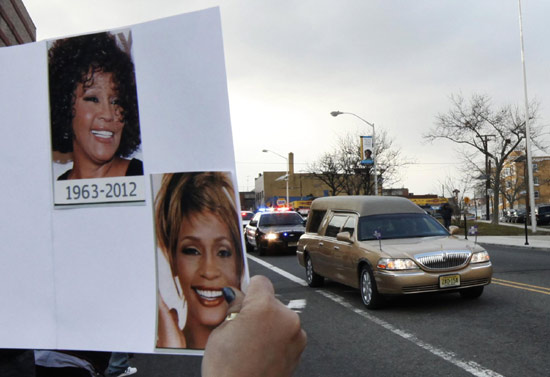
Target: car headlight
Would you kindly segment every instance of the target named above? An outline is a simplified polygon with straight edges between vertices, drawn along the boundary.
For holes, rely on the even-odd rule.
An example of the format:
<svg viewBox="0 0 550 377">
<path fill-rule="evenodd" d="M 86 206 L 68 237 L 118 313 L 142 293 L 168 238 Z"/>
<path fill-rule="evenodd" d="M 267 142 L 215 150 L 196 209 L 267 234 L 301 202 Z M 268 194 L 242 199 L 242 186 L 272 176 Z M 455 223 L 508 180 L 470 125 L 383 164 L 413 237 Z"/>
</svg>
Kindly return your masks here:
<svg viewBox="0 0 550 377">
<path fill-rule="evenodd" d="M 417 269 L 419 268 L 413 260 L 405 258 L 383 258 L 378 261 L 377 266 L 379 269 L 386 270 L 406 270 Z"/>
<path fill-rule="evenodd" d="M 270 241 L 272 240 L 276 240 L 278 237 L 279 236 L 275 233 L 267 233 L 264 237 L 265 239 Z"/>
<path fill-rule="evenodd" d="M 481 263 L 490 261 L 490 259 L 489 255 L 487 251 L 481 251 L 483 252 L 478 252 L 473 254 L 471 259 L 470 263 Z"/>
</svg>

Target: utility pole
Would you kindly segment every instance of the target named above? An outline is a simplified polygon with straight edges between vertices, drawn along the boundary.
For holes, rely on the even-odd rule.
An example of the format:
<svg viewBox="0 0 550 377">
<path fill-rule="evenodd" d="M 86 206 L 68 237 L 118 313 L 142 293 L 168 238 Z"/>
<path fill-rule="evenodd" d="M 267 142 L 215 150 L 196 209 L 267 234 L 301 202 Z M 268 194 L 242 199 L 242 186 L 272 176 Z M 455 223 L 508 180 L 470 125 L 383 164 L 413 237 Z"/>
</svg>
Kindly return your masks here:
<svg viewBox="0 0 550 377">
<path fill-rule="evenodd" d="M 490 178 L 490 173 L 491 167 L 489 159 L 489 154 L 488 145 L 489 137 L 497 137 L 493 133 L 488 135 L 478 135 L 482 141 L 483 145 L 483 148 L 485 152 L 485 181 L 486 179 L 485 187 L 485 191 L 486 213 L 486 220 L 490 220 L 490 207 L 489 200 Z"/>
<path fill-rule="evenodd" d="M 487 177 L 486 182 L 486 215 L 486 220 L 490 220 L 490 194 L 489 196 L 490 186 L 491 166 L 491 162 L 492 161 L 488 160 L 488 156 L 486 154 L 486 173 Z"/>
</svg>

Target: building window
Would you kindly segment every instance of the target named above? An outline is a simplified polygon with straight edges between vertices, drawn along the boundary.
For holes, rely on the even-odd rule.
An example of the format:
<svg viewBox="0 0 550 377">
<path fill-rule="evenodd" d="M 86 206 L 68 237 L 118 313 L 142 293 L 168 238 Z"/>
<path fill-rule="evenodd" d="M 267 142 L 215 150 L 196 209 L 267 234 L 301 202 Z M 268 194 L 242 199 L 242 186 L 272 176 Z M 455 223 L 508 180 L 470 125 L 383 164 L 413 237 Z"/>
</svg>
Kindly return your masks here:
<svg viewBox="0 0 550 377">
<path fill-rule="evenodd" d="M 532 168 L 533 172 L 539 171 L 538 170 L 538 165 L 537 163 L 533 163 L 532 166 Z"/>
<path fill-rule="evenodd" d="M 535 185 L 537 185 L 538 187 L 539 183 L 539 177 L 533 177 L 534 186 Z"/>
<path fill-rule="evenodd" d="M 539 192 L 540 191 L 534 191 L 534 197 L 535 199 L 539 199 L 539 195 L 540 197 Z"/>
</svg>

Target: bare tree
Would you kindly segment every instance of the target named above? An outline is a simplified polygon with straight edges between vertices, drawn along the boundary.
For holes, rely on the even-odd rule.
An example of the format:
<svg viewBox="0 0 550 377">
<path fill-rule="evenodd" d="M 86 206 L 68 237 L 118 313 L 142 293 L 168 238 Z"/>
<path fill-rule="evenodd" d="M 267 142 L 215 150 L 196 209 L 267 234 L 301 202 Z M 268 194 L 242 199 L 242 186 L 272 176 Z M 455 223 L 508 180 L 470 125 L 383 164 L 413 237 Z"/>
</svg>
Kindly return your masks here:
<svg viewBox="0 0 550 377">
<path fill-rule="evenodd" d="M 309 165 L 308 171 L 330 187 L 332 196 L 343 192 L 349 195 L 374 195 L 374 170 L 372 165 L 361 166 L 360 139 L 360 134 L 347 134 L 338 139 L 334 151 L 325 153 L 320 159 Z M 399 168 L 404 165 L 401 155 L 401 151 L 393 145 L 393 141 L 388 136 L 386 130 L 382 130 L 377 133 L 377 139 L 375 140 L 374 153 L 377 160 L 378 174 L 378 181 L 381 188 L 383 184 L 389 186 L 399 181 Z"/>
<path fill-rule="evenodd" d="M 344 136 L 339 138 L 337 145 L 337 154 L 339 157 L 342 171 L 343 185 L 344 192 L 348 195 L 358 195 L 362 193 L 366 195 L 372 195 L 373 190 L 369 190 L 369 186 L 362 186 L 363 180 L 360 174 L 368 174 L 370 178 L 370 168 L 367 172 L 362 166 L 360 162 L 361 160 L 359 135 L 347 134 Z"/>
<path fill-rule="evenodd" d="M 326 153 L 321 156 L 321 158 L 308 166 L 308 172 L 327 185 L 330 191 L 331 196 L 335 196 L 342 192 L 343 188 L 343 182 L 340 164 L 337 154 L 333 153 Z"/>
<path fill-rule="evenodd" d="M 526 185 L 523 178 L 521 179 L 516 175 L 509 175 L 501 177 L 500 188 L 500 192 L 506 200 L 513 208 L 513 204 L 519 199 L 521 191 L 526 190 Z"/>
<path fill-rule="evenodd" d="M 493 196 L 493 208 L 498 209 L 501 177 L 504 163 L 512 151 L 525 148 L 525 118 L 519 109 L 509 105 L 494 109 L 489 96 L 474 94 L 468 102 L 460 95 L 451 95 L 451 109 L 446 113 L 437 115 L 435 127 L 423 136 L 429 141 L 440 139 L 446 139 L 466 147 L 461 154 L 470 162 L 473 168 L 493 178 L 487 181 L 492 186 Z M 535 124 L 539 105 L 532 103 L 529 110 L 529 118 L 532 123 L 530 138 L 535 146 L 543 150 L 543 146 L 538 143 L 541 133 L 541 128 Z M 475 158 L 474 154 L 470 153 L 472 149 L 487 158 L 484 168 Z M 498 211 L 494 209 L 492 223 L 498 224 L 499 217 Z M 489 169 L 490 161 L 494 170 Z"/>
<path fill-rule="evenodd" d="M 453 208 L 454 216 L 460 219 L 460 215 L 466 212 L 466 205 L 465 200 L 466 194 L 474 189 L 476 183 L 471 175 L 465 174 L 459 177 L 455 177 L 447 176 L 443 181 L 439 181 L 440 186 L 443 187 L 443 195 L 446 197 L 451 199 L 450 202 Z"/>
</svg>

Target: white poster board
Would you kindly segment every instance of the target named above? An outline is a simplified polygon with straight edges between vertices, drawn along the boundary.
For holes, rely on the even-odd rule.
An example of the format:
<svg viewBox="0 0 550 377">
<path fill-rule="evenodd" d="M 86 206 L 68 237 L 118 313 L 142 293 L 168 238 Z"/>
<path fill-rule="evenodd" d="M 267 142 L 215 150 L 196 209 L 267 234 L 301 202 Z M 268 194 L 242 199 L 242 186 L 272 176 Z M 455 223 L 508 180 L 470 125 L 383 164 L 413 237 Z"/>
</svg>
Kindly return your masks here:
<svg viewBox="0 0 550 377">
<path fill-rule="evenodd" d="M 0 108 L 3 136 L 0 140 L 2 186 L 0 193 L 2 216 L 0 260 L 0 298 L 3 308 L 0 312 L 0 347 L 153 352 L 155 345 L 156 305 L 156 262 L 152 199 L 149 179 L 145 179 L 145 202 L 139 205 L 95 206 L 55 209 L 53 203 L 49 109 L 46 41 L 0 49 Z M 131 27 L 140 116 L 144 176 L 172 171 L 229 171 L 235 177 L 235 165 L 230 121 L 219 9 L 214 8 L 142 24 Z"/>
</svg>

